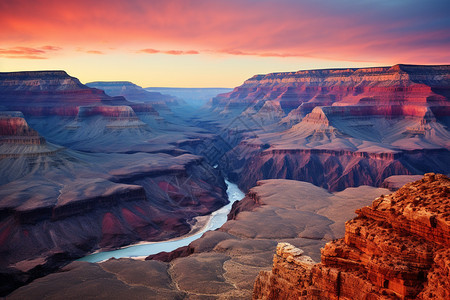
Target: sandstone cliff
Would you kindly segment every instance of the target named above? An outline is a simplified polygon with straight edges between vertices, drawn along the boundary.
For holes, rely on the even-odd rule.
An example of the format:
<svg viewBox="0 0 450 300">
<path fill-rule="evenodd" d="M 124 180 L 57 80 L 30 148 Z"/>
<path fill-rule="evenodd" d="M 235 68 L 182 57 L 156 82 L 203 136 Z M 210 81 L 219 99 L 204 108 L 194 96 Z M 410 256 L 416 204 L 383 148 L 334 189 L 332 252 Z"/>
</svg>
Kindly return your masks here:
<svg viewBox="0 0 450 300">
<path fill-rule="evenodd" d="M 387 103 L 395 103 L 414 102 L 423 103 L 432 102 L 436 104 L 446 102 L 450 92 L 449 88 L 450 80 L 449 74 L 450 66 L 446 65 L 434 66 L 425 66 L 403 65 L 388 67 L 382 67 L 351 69 L 332 69 L 274 73 L 253 76 L 231 92 L 219 95 L 211 100 L 213 106 L 221 105 L 240 106 L 258 102 L 276 100 L 280 102 L 281 107 L 288 112 L 303 103 L 312 102 L 320 103 L 326 98 L 332 102 L 349 103 L 357 103 L 361 101 L 369 102 L 373 101 Z"/>
<path fill-rule="evenodd" d="M 225 155 L 221 165 L 230 178 L 234 178 L 242 189 L 248 189 L 261 179 L 282 178 L 308 181 L 333 191 L 360 185 L 380 186 L 387 177 L 398 175 L 416 175 L 431 172 L 447 174 L 450 170 L 450 134 L 448 130 L 450 123 L 450 66 L 422 66 L 396 65 L 391 67 L 375 68 L 302 71 L 287 73 L 277 73 L 254 76 L 230 93 L 219 95 L 210 103 L 215 111 L 220 112 L 220 117 L 231 121 L 222 123 L 225 130 L 236 129 L 230 136 L 236 132 L 243 132 L 243 139 Z"/>
<path fill-rule="evenodd" d="M 357 210 L 358 217 L 346 223 L 345 237 L 326 244 L 321 252 L 322 256 L 320 264 L 312 264 L 310 259 L 302 255 L 302 251 L 288 244 L 278 244 L 272 271 L 262 271 L 255 282 L 253 299 L 450 299 L 449 265 L 450 227 L 450 180 L 447 176 L 428 173 L 423 179 L 406 185 L 393 194 L 377 198 L 371 205 Z"/>
</svg>

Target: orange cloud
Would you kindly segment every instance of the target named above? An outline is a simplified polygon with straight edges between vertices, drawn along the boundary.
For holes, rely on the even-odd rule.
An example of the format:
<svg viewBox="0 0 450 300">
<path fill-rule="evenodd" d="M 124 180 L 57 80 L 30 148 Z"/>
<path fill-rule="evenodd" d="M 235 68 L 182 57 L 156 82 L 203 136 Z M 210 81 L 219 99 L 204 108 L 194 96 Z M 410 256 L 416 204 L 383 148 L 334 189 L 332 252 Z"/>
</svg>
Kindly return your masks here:
<svg viewBox="0 0 450 300">
<path fill-rule="evenodd" d="M 153 54 L 160 53 L 160 51 L 159 50 L 151 49 L 142 49 L 136 52 L 141 53 Z"/>
<path fill-rule="evenodd" d="M 194 50 L 189 50 L 187 51 L 186 51 L 182 54 L 194 55 L 199 54 L 199 52 Z"/>
<path fill-rule="evenodd" d="M 184 51 L 182 50 L 167 50 L 165 51 L 148 48 L 149 49 L 142 49 L 137 51 L 137 53 L 141 53 L 154 54 L 160 53 L 172 55 L 192 55 L 199 54 L 200 52 L 193 50 Z"/>
<path fill-rule="evenodd" d="M 47 51 L 58 51 L 63 49 L 60 47 L 47 45 L 47 46 L 40 47 L 40 49 Z"/>
<path fill-rule="evenodd" d="M 100 55 L 105 53 L 104 52 L 97 50 L 87 50 L 86 53 L 92 54 L 96 54 Z"/>
<path fill-rule="evenodd" d="M 58 51 L 62 49 L 60 47 L 50 46 L 45 46 L 37 48 L 27 47 L 17 46 L 19 47 L 0 48 L 0 57 L 12 58 L 23 59 L 45 59 L 49 58 L 45 55 L 50 51 Z"/>
<path fill-rule="evenodd" d="M 162 53 L 173 55 L 192 55 L 199 54 L 199 52 L 194 50 L 185 51 L 177 50 L 167 50 L 169 51 L 165 51 Z"/>
</svg>

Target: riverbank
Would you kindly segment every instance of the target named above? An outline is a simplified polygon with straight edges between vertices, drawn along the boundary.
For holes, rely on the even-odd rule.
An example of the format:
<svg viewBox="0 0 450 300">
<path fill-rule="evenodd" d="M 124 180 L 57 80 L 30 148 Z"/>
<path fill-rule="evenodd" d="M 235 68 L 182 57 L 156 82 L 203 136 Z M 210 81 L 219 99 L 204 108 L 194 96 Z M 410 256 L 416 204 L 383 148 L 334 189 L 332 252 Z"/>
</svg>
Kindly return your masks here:
<svg viewBox="0 0 450 300">
<path fill-rule="evenodd" d="M 245 194 L 235 184 L 225 180 L 227 187 L 227 194 L 230 202 L 226 205 L 207 216 L 201 216 L 196 218 L 196 222 L 191 231 L 186 235 L 168 240 L 159 242 L 140 242 L 132 245 L 126 246 L 116 250 L 108 251 L 99 251 L 79 259 L 77 260 L 95 263 L 104 261 L 113 258 L 128 258 L 141 259 L 149 255 L 156 254 L 160 252 L 169 252 L 181 247 L 189 245 L 190 243 L 199 238 L 208 230 L 215 230 L 221 227 L 227 220 L 227 216 L 231 209 L 233 203 L 244 198 Z"/>
</svg>

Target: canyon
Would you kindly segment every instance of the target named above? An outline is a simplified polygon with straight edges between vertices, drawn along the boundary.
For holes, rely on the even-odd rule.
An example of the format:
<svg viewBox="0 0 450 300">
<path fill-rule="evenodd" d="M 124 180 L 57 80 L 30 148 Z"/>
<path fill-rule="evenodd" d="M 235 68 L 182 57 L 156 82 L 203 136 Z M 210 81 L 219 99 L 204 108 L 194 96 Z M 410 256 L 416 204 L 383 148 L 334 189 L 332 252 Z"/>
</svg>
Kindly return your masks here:
<svg viewBox="0 0 450 300">
<path fill-rule="evenodd" d="M 204 158 L 178 147 L 179 142 L 212 137 L 201 129 L 167 122 L 150 104 L 133 103 L 124 98 L 110 97 L 100 90 L 89 88 L 64 72 L 25 72 L 1 74 L 2 80 L 0 84 L 1 104 L 4 109 L 0 114 L 0 185 L 0 251 L 1 255 L 0 272 L 2 280 L 1 293 L 5 294 L 15 288 L 36 278 L 58 269 L 71 261 L 97 249 L 112 249 L 142 240 L 152 241 L 169 239 L 190 232 L 193 218 L 210 213 L 227 203 L 225 182 L 219 172 L 206 163 Z M 169 108 L 162 112 L 170 115 Z"/>
<path fill-rule="evenodd" d="M 448 190 L 446 178 L 440 175 L 421 177 L 428 172 L 450 174 L 450 66 L 397 65 L 377 68 L 316 70 L 256 75 L 231 91 L 214 96 L 203 109 L 190 105 L 179 96 L 166 95 L 167 89 L 144 89 L 130 82 L 93 82 L 86 85 L 63 71 L 44 71 L 0 73 L 0 261 L 1 294 L 16 299 L 33 296 L 57 299 L 71 295 L 96 295 L 101 298 L 112 297 L 174 299 L 268 298 L 285 288 L 298 296 L 337 297 L 351 292 L 347 286 L 333 290 L 325 283 L 341 272 L 331 268 L 343 267 L 349 278 L 363 287 L 360 292 L 381 297 L 408 297 L 425 292 L 427 275 L 434 276 L 449 266 L 433 262 L 446 255 L 438 250 L 449 241 L 428 241 L 434 250 L 425 250 L 426 262 L 390 260 L 376 260 L 386 249 L 379 240 L 363 241 L 356 227 L 381 236 L 399 226 L 392 218 L 405 215 L 406 230 L 418 227 L 409 218 L 415 213 L 405 212 L 398 195 L 413 187 L 416 198 L 427 192 L 416 181 L 439 185 L 440 194 Z M 172 251 L 154 254 L 141 261 L 124 258 L 93 264 L 74 260 L 92 252 L 114 249 L 143 241 L 163 241 L 188 234 L 196 224 L 196 218 L 207 215 L 228 203 L 224 178 L 236 183 L 247 196 L 233 205 L 227 221 L 220 229 L 207 232 L 187 246 Z M 344 223 L 355 216 L 355 210 L 372 202 L 374 198 L 399 189 L 399 193 L 383 197 L 393 203 L 384 216 L 375 207 L 358 210 L 355 221 Z M 410 263 L 421 264 L 420 281 L 413 280 L 409 271 L 397 270 Z M 402 230 L 392 251 L 413 245 Z M 304 281 L 318 265 L 316 282 Z M 440 291 L 443 280 L 428 283 Z M 276 263 L 272 266 L 273 251 L 277 248 Z M 347 245 L 351 222 L 354 233 Z M 358 254 L 365 259 L 350 262 Z M 281 271 L 289 279 L 277 278 Z M 427 236 L 437 230 L 426 231 Z M 313 264 L 322 258 L 322 264 Z"/>
<path fill-rule="evenodd" d="M 37 298 L 44 297 L 55 299 L 66 297 L 75 289 L 77 295 L 94 295 L 105 298 L 123 295 L 130 299 L 148 298 L 159 299 L 181 299 L 185 298 L 214 299 L 251 299 L 254 281 L 260 270 L 270 270 L 273 251 L 279 241 L 291 243 L 305 250 L 307 254 L 318 260 L 321 247 L 328 241 L 343 235 L 344 229 L 344 222 L 354 216 L 354 210 L 369 203 L 378 195 L 389 192 L 386 189 L 364 186 L 335 193 L 331 193 L 310 183 L 290 180 L 277 179 L 260 181 L 258 185 L 250 190 L 244 199 L 234 204 L 228 220 L 220 229 L 208 232 L 188 246 L 169 253 L 161 253 L 148 257 L 146 261 L 138 261 L 126 258 L 112 259 L 100 263 L 74 262 L 66 266 L 59 271 L 34 281 L 10 294 L 8 299 L 20 299 L 32 296 Z"/>
</svg>

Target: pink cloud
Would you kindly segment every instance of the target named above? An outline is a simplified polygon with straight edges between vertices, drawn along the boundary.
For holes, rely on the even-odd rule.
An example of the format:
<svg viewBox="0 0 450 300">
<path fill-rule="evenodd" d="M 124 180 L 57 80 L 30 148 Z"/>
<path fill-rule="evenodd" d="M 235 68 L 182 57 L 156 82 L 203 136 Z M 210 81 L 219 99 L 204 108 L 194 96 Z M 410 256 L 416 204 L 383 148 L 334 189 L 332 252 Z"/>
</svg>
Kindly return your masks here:
<svg viewBox="0 0 450 300">
<path fill-rule="evenodd" d="M 95 44 L 96 50 L 101 40 L 105 48 L 129 45 L 133 48 L 143 48 L 140 53 L 162 53 L 174 55 L 197 54 L 206 50 L 166 50 L 144 49 L 146 44 L 153 44 L 165 49 L 207 49 L 213 52 L 231 55 L 248 55 L 264 57 L 311 57 L 341 60 L 417 63 L 435 62 L 444 63 L 450 61 L 450 19 L 448 13 L 450 6 L 446 1 L 435 0 L 423 1 L 417 0 L 405 1 L 309 1 L 282 0 L 278 1 L 258 0 L 230 0 L 226 1 L 194 0 L 153 1 L 137 0 L 97 0 L 94 5 L 88 0 L 67 1 L 48 0 L 36 1 L 17 0 L 0 2 L 0 39 L 4 45 L 52 44 L 91 47 Z M 423 55 L 425 48 L 427 55 Z"/>
</svg>

